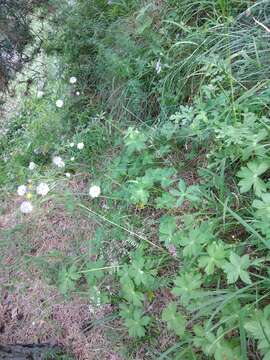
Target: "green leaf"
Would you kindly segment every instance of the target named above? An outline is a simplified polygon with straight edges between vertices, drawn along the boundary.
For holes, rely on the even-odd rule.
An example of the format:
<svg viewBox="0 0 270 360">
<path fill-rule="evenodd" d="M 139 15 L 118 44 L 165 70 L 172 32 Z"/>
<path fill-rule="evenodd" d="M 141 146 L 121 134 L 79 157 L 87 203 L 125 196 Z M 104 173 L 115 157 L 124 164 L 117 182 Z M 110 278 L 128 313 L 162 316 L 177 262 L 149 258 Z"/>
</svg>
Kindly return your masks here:
<svg viewBox="0 0 270 360">
<path fill-rule="evenodd" d="M 162 320 L 167 322 L 167 325 L 169 329 L 174 331 L 178 336 L 180 336 L 184 335 L 185 331 L 186 321 L 183 315 L 178 312 L 177 313 L 177 308 L 176 303 L 171 302 L 163 311 L 162 316 Z"/>
<path fill-rule="evenodd" d="M 249 255 L 245 255 L 241 257 L 236 254 L 237 253 L 231 252 L 230 257 L 230 262 L 226 262 L 223 267 L 224 272 L 226 273 L 227 277 L 228 284 L 235 283 L 239 278 L 244 282 L 248 284 L 252 283 L 247 270 L 250 265 Z"/>
<path fill-rule="evenodd" d="M 58 280 L 60 292 L 65 295 L 70 290 L 74 290 L 75 286 L 77 280 L 80 279 L 81 275 L 78 271 L 76 266 L 74 264 L 69 267 L 63 267 L 60 271 L 58 275 Z"/>
<path fill-rule="evenodd" d="M 95 272 L 95 269 L 99 269 L 103 267 L 104 267 L 104 261 L 102 260 L 99 260 L 95 261 L 90 261 L 87 263 L 87 267 L 85 272 L 84 273 L 88 283 L 91 286 L 96 285 L 97 280 L 98 280 L 104 277 L 104 271 L 100 270 L 96 270 Z"/>
<path fill-rule="evenodd" d="M 178 197 L 176 204 L 179 208 L 183 203 L 183 202 L 187 200 L 192 203 L 196 203 L 201 200 L 200 199 L 200 191 L 199 186 L 195 185 L 194 185 L 187 187 L 185 181 L 181 179 L 178 184 L 178 190 L 173 189 L 169 192 L 174 196 Z"/>
<path fill-rule="evenodd" d="M 167 192 L 163 192 L 161 197 L 159 197 L 156 199 L 157 209 L 173 209 L 175 205 L 175 199 L 171 194 Z"/>
<path fill-rule="evenodd" d="M 211 226 L 206 222 L 203 222 L 199 227 L 192 229 L 187 233 L 183 231 L 182 232 L 178 232 L 174 238 L 174 242 L 178 243 L 185 248 L 183 250 L 183 255 L 186 257 L 198 256 L 202 250 L 203 245 L 212 241 L 214 237 L 213 235 Z"/>
<path fill-rule="evenodd" d="M 186 273 L 183 273 L 175 279 L 174 284 L 175 282 L 175 286 L 172 290 L 172 292 L 175 296 L 179 296 L 181 297 L 181 301 L 183 305 L 188 305 L 189 301 L 193 299 L 193 298 L 197 296 L 197 291 L 201 286 L 202 282 L 200 273 L 188 272 L 184 272 Z"/>
<path fill-rule="evenodd" d="M 126 300 L 138 307 L 142 306 L 144 299 L 144 294 L 138 291 L 136 291 L 133 281 L 129 278 L 127 277 L 124 283 L 122 281 L 122 285 L 123 295 Z"/>
<path fill-rule="evenodd" d="M 146 142 L 147 138 L 146 138 L 145 134 L 131 127 L 127 130 L 127 133 L 125 139 L 125 144 L 127 148 L 128 153 L 131 154 L 136 151 L 139 152 L 144 149 L 146 148 Z"/>
<path fill-rule="evenodd" d="M 258 177 L 261 175 L 270 168 L 269 163 L 270 162 L 264 161 L 252 161 L 247 163 L 247 167 L 242 167 L 240 171 L 236 174 L 241 179 L 238 184 L 240 188 L 241 193 L 244 193 L 248 191 L 253 187 L 254 191 L 257 196 L 261 196 L 264 191 L 265 193 L 266 189 L 266 184 Z"/>
<path fill-rule="evenodd" d="M 176 222 L 176 218 L 171 216 L 165 215 L 160 219 L 159 233 L 160 241 L 162 241 L 166 244 L 164 245 L 169 245 L 172 241 L 176 230 L 177 228 Z"/>
<path fill-rule="evenodd" d="M 126 318 L 125 323 L 128 329 L 130 337 L 141 337 L 145 336 L 145 327 L 149 324 L 150 320 L 150 316 L 145 316 L 143 315 L 143 311 L 140 309 L 135 309 L 131 318 Z"/>
<path fill-rule="evenodd" d="M 269 220 L 270 218 L 270 193 L 266 193 L 261 195 L 262 200 L 255 199 L 252 204 L 253 207 L 257 210 L 255 214 L 257 217 L 262 219 L 263 220 Z"/>
<path fill-rule="evenodd" d="M 222 243 L 213 242 L 212 244 L 208 245 L 207 249 L 207 253 L 208 255 L 201 256 L 199 259 L 199 266 L 205 269 L 206 275 L 210 275 L 214 273 L 215 267 L 221 268 L 223 267 L 225 263 L 226 253 L 224 246 Z"/>
</svg>

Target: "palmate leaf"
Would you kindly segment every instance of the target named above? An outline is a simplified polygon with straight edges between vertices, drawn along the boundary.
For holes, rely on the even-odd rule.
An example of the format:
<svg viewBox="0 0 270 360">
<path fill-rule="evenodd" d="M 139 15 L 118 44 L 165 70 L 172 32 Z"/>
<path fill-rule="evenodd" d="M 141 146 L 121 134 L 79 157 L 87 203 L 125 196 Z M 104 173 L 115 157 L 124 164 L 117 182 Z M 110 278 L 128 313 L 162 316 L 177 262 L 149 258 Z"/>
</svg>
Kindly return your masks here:
<svg viewBox="0 0 270 360">
<path fill-rule="evenodd" d="M 77 267 L 74 264 L 69 267 L 63 267 L 59 273 L 58 276 L 59 288 L 61 292 L 61 293 L 65 295 L 69 290 L 73 290 L 75 287 L 76 281 L 80 279 L 81 275 L 78 271 Z"/>
<path fill-rule="evenodd" d="M 129 278 L 127 277 L 124 283 L 122 283 L 122 287 L 124 298 L 135 306 L 139 306 L 138 307 L 142 306 L 142 304 L 144 300 L 144 294 L 136 290 L 133 281 Z"/>
<path fill-rule="evenodd" d="M 269 221 L 270 217 L 270 193 L 266 193 L 261 195 L 262 200 L 259 200 L 257 199 L 253 201 L 252 206 L 257 209 L 256 213 L 254 214 L 259 218 L 264 219 L 268 221 Z"/>
<path fill-rule="evenodd" d="M 199 273 L 194 273 L 192 270 L 191 272 L 187 272 L 183 273 L 175 279 L 174 284 L 175 282 L 175 286 L 172 290 L 172 293 L 176 296 L 180 296 L 182 304 L 184 305 L 188 305 L 189 301 L 196 297 L 197 293 L 200 288 L 202 283 L 201 274 Z"/>
<path fill-rule="evenodd" d="M 254 314 L 251 319 L 247 321 L 244 325 L 244 327 L 247 332 L 251 336 L 256 340 L 258 340 L 258 348 L 264 356 L 263 355 L 263 360 L 269 360 L 270 358 L 270 307 L 268 304 L 263 311 L 259 311 Z"/>
<path fill-rule="evenodd" d="M 170 193 L 178 198 L 176 204 L 179 208 L 182 205 L 185 200 L 187 200 L 191 202 L 191 203 L 195 203 L 199 201 L 200 199 L 200 191 L 199 186 L 195 185 L 187 186 L 184 180 L 181 179 L 178 184 L 178 190 L 174 189 L 171 190 Z"/>
<path fill-rule="evenodd" d="M 169 245 L 172 241 L 177 228 L 176 222 L 176 218 L 172 216 L 165 215 L 163 216 L 162 216 L 160 220 L 159 233 L 160 240 L 166 244 L 164 245 Z"/>
<path fill-rule="evenodd" d="M 150 316 L 145 316 L 143 315 L 143 311 L 140 309 L 135 309 L 131 318 L 126 318 L 125 323 L 128 329 L 130 337 L 141 337 L 145 336 L 145 327 L 149 324 L 150 320 Z"/>
<path fill-rule="evenodd" d="M 268 161 L 252 161 L 247 163 L 247 167 L 242 167 L 240 171 L 238 171 L 237 176 L 241 179 L 238 184 L 240 187 L 241 194 L 242 193 L 249 191 L 253 186 L 254 192 L 257 196 L 261 196 L 263 192 L 265 192 L 267 188 L 265 183 L 258 177 L 261 175 L 266 171 L 268 170 L 270 166 Z"/>
<path fill-rule="evenodd" d="M 225 265 L 226 252 L 224 247 L 225 246 L 221 243 L 214 242 L 208 246 L 207 249 L 207 255 L 199 257 L 199 265 L 200 267 L 205 269 L 206 274 L 209 275 L 213 274 L 216 267 L 221 268 Z"/>
<path fill-rule="evenodd" d="M 211 226 L 208 222 L 204 222 L 198 227 L 191 229 L 187 234 L 185 231 L 179 232 L 174 236 L 174 242 L 179 244 L 184 247 L 183 251 L 183 255 L 186 257 L 198 256 L 200 254 L 203 245 L 212 241 L 214 237 Z"/>
<path fill-rule="evenodd" d="M 171 302 L 163 311 L 162 316 L 162 320 L 167 322 L 167 325 L 169 329 L 174 331 L 178 336 L 182 336 L 185 332 L 186 320 L 184 316 L 178 312 L 177 311 L 177 307 L 176 303 Z"/>
<path fill-rule="evenodd" d="M 241 257 L 236 254 L 237 253 L 231 252 L 231 253 L 229 258 L 230 262 L 226 262 L 223 267 L 223 269 L 227 276 L 227 280 L 228 284 L 235 283 L 239 278 L 244 282 L 248 284 L 251 284 L 252 282 L 249 276 L 249 274 L 247 270 L 250 265 L 251 265 L 250 260 L 248 255 L 245 255 Z"/>
<path fill-rule="evenodd" d="M 167 192 L 163 192 L 161 197 L 159 197 L 156 199 L 157 209 L 173 209 L 175 205 L 175 199 L 171 194 Z"/>
</svg>

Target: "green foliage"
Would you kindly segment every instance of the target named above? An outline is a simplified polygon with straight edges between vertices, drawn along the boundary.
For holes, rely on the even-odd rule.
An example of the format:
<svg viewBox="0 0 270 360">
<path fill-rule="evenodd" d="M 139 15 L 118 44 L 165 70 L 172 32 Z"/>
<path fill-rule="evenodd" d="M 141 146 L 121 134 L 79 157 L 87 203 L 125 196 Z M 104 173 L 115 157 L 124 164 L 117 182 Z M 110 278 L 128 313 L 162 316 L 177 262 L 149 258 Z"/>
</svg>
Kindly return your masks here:
<svg viewBox="0 0 270 360">
<path fill-rule="evenodd" d="M 40 269 L 45 269 L 44 277 L 64 295 L 84 296 L 98 308 L 106 304 L 114 310 L 118 319 L 107 327 L 119 335 L 112 350 L 123 351 L 123 358 L 151 358 L 236 360 L 257 357 L 270 358 L 269 329 L 268 287 L 270 197 L 269 192 L 269 74 L 270 62 L 267 32 L 270 9 L 266 2 L 234 1 L 189 0 L 160 2 L 146 1 L 92 1 L 80 0 L 69 6 L 61 1 L 53 19 L 50 35 L 44 46 L 51 64 L 55 52 L 60 62 L 56 68 L 48 65 L 50 75 L 45 85 L 43 98 L 38 99 L 32 94 L 25 100 L 19 114 L 9 121 L 5 135 L 0 137 L 0 182 L 10 191 L 30 179 L 34 183 L 48 178 L 55 192 L 50 199 L 65 205 L 74 217 L 80 212 L 96 224 L 95 236 L 90 233 L 86 248 L 76 233 L 76 247 L 68 256 L 61 256 L 53 266 L 47 256 L 32 262 Z M 65 159 L 65 170 L 52 167 L 51 160 L 57 153 Z M 95 199 L 88 195 L 90 184 L 100 184 L 101 194 Z M 64 108 L 56 108 L 55 100 L 64 98 Z M 33 173 L 28 170 L 31 160 L 38 165 Z M 77 75 L 76 85 L 69 84 L 68 77 Z M 167 336 L 168 330 L 179 336 L 180 340 Z M 45 198 L 34 206 L 42 209 Z M 84 142 L 84 148 L 79 150 L 76 145 Z"/>
<path fill-rule="evenodd" d="M 178 336 L 182 336 L 185 332 L 186 321 L 185 319 L 181 313 L 177 312 L 177 307 L 176 303 L 170 303 L 163 311 L 162 316 L 162 320 L 166 322 L 169 329 L 174 331 Z"/>
</svg>

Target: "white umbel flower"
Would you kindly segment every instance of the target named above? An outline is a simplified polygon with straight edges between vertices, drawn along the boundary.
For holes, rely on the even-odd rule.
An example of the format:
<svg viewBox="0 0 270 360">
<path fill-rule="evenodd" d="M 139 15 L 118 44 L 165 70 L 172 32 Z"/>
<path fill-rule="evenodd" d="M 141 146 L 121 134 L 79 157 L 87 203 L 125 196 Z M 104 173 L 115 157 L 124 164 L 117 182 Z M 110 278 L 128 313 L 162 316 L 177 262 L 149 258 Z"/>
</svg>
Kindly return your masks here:
<svg viewBox="0 0 270 360">
<path fill-rule="evenodd" d="M 72 148 L 72 146 L 73 148 L 75 144 L 72 142 L 68 145 Z"/>
<path fill-rule="evenodd" d="M 23 196 L 25 195 L 27 191 L 27 187 L 24 185 L 20 185 L 17 189 L 17 193 L 19 196 Z"/>
<path fill-rule="evenodd" d="M 71 175 L 70 173 L 66 173 L 65 175 L 68 179 L 69 177 L 70 179 Z"/>
<path fill-rule="evenodd" d="M 33 208 L 33 206 L 31 202 L 29 201 L 25 201 L 21 203 L 20 207 L 20 211 L 25 214 L 28 214 L 32 212 Z"/>
<path fill-rule="evenodd" d="M 37 186 L 36 190 L 37 194 L 42 196 L 46 196 L 48 194 L 49 190 L 49 186 L 45 183 L 41 183 Z"/>
<path fill-rule="evenodd" d="M 34 162 L 30 162 L 29 164 L 29 168 L 30 170 L 34 170 L 36 168 L 36 164 Z"/>
<path fill-rule="evenodd" d="M 60 168 L 61 168 L 65 167 L 65 163 L 64 162 L 60 156 L 54 156 L 52 162 L 53 160 L 53 164 Z"/>
<path fill-rule="evenodd" d="M 92 198 L 96 198 L 99 197 L 99 196 L 101 192 L 101 190 L 99 186 L 95 185 L 91 186 L 89 190 L 89 194 Z"/>
<path fill-rule="evenodd" d="M 44 96 L 44 92 L 40 90 L 38 91 L 37 92 L 37 98 L 42 98 Z"/>
<path fill-rule="evenodd" d="M 77 78 L 73 76 L 74 77 L 71 77 L 69 81 L 70 81 L 70 84 L 75 84 L 77 82 Z"/>
<path fill-rule="evenodd" d="M 70 160 L 73 161 L 75 160 L 75 157 L 71 157 Z"/>
<path fill-rule="evenodd" d="M 77 144 L 77 149 L 82 150 L 84 148 L 84 144 L 85 143 L 81 142 Z"/>
<path fill-rule="evenodd" d="M 80 92 L 78 91 L 76 91 L 76 96 L 80 96 Z"/>
<path fill-rule="evenodd" d="M 56 101 L 56 105 L 58 108 L 62 108 L 64 104 L 63 100 L 59 99 Z"/>
</svg>

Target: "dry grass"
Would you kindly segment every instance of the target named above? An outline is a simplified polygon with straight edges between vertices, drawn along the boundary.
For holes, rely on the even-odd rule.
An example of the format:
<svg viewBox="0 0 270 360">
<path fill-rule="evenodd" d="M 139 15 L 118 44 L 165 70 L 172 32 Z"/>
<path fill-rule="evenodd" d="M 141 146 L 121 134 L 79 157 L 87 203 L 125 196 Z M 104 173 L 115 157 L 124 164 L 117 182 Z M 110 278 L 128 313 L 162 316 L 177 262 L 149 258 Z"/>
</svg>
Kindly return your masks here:
<svg viewBox="0 0 270 360">
<path fill-rule="evenodd" d="M 101 308 L 97 311 L 91 307 L 88 299 L 75 294 L 71 299 L 66 299 L 61 295 L 56 287 L 46 283 L 40 270 L 35 267 L 31 260 L 25 267 L 25 255 L 32 260 L 36 257 L 44 256 L 53 250 L 58 250 L 65 255 L 73 255 L 84 250 L 84 244 L 89 243 L 94 233 L 96 225 L 88 219 L 79 215 L 70 213 L 62 207 L 50 201 L 43 205 L 41 210 L 27 218 L 18 213 L 19 199 L 14 198 L 9 200 L 0 217 L 2 258 L 0 270 L 1 291 L 0 304 L 0 344 L 11 344 L 49 343 L 62 346 L 73 354 L 76 359 L 88 360 L 97 359 L 120 359 L 111 350 L 102 327 L 95 328 L 87 333 L 84 331 L 85 325 L 108 314 L 113 310 L 109 307 Z M 79 184 L 74 187 L 78 190 Z"/>
</svg>

